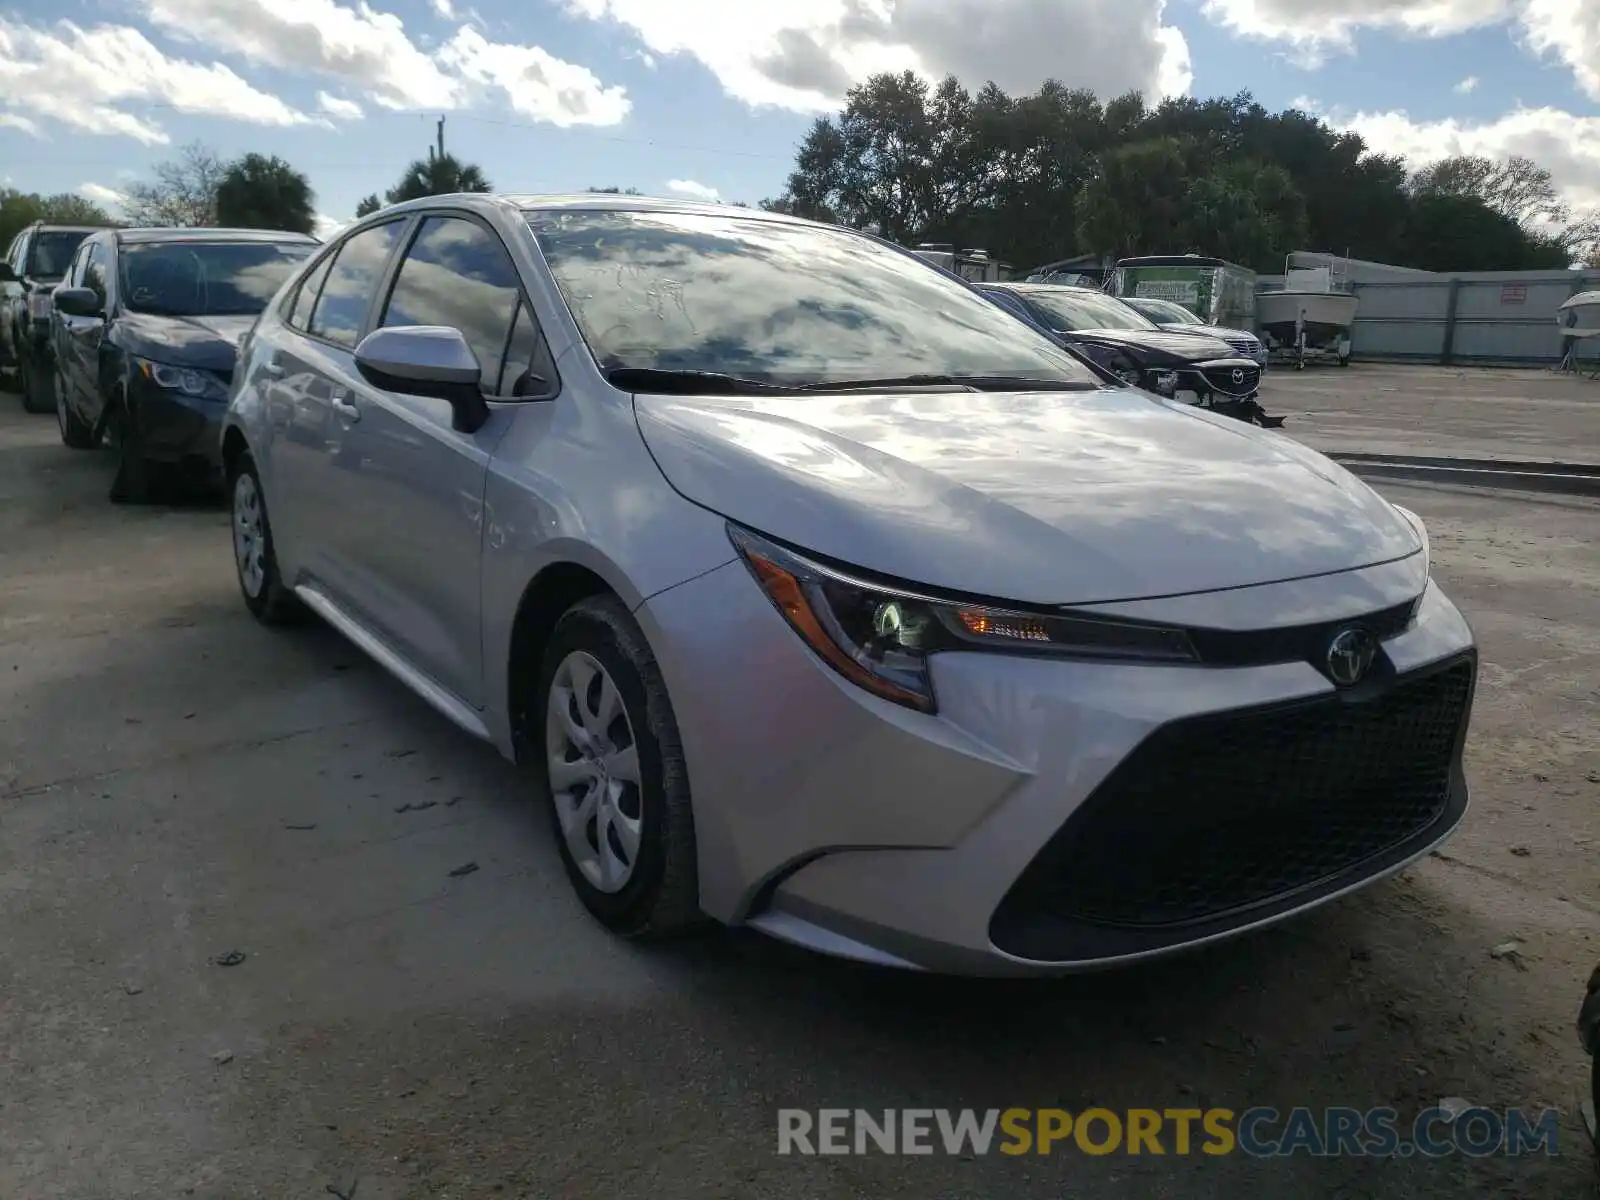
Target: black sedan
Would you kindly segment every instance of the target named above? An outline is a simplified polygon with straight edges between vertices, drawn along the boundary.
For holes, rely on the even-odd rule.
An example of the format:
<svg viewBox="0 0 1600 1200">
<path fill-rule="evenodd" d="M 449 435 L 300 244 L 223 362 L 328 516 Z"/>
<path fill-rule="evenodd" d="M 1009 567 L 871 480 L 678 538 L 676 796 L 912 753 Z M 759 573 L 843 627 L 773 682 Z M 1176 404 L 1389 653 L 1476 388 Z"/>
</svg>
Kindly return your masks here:
<svg viewBox="0 0 1600 1200">
<path fill-rule="evenodd" d="M 110 494 L 115 502 L 145 501 L 157 470 L 184 466 L 205 479 L 220 473 L 220 422 L 225 410 L 239 343 L 285 279 L 320 244 L 310 236 L 272 231 L 208 229 L 115 230 L 101 231 L 83 240 L 55 296 L 51 332 L 57 376 L 57 410 L 63 443 L 77 449 L 93 449 L 109 431 L 118 451 L 118 469 Z"/>
<path fill-rule="evenodd" d="M 983 283 L 978 290 L 1022 320 L 1045 331 L 1116 378 L 1168 398 L 1199 405 L 1266 427 L 1280 427 L 1284 419 L 1267 416 L 1256 399 L 1261 377 L 1261 366 L 1216 337 L 1186 332 L 1167 332 L 1122 301 L 1093 289 L 1046 284 Z"/>
</svg>

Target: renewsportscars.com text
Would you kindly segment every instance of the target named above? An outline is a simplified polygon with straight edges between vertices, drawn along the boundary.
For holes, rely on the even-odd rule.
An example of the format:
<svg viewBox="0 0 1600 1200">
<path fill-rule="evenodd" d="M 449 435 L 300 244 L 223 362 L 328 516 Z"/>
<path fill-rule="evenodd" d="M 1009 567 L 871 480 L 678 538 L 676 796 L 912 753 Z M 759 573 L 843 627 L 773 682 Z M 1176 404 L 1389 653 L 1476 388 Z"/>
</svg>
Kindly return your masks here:
<svg viewBox="0 0 1600 1200">
<path fill-rule="evenodd" d="M 1240 1111 L 1222 1108 L 1110 1109 L 946 1109 L 782 1109 L 778 1111 L 778 1153 L 788 1155 L 940 1154 L 956 1155 L 1081 1153 L 1091 1155 L 1221 1155 L 1343 1157 L 1423 1157 L 1557 1154 L 1557 1110 L 1471 1108 L 1458 1114 L 1431 1107 L 1406 1123 L 1395 1109 L 1336 1107 L 1322 1109 L 1254 1107 Z"/>
</svg>

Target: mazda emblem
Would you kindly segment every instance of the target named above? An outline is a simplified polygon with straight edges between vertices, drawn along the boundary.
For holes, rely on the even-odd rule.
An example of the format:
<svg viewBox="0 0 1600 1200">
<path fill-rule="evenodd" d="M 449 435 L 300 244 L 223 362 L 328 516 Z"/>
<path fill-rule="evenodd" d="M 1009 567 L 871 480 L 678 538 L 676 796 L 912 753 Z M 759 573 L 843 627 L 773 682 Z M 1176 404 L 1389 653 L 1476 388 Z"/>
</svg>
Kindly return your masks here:
<svg viewBox="0 0 1600 1200">
<path fill-rule="evenodd" d="M 1366 628 L 1355 626 L 1341 630 L 1331 639 L 1326 656 L 1327 671 L 1331 679 L 1339 686 L 1348 687 L 1357 684 L 1365 677 L 1376 655 L 1378 642 Z"/>
<path fill-rule="evenodd" d="M 1245 376 L 1244 371 L 1236 368 L 1232 372 L 1232 381 L 1236 384 L 1243 384 Z"/>
</svg>

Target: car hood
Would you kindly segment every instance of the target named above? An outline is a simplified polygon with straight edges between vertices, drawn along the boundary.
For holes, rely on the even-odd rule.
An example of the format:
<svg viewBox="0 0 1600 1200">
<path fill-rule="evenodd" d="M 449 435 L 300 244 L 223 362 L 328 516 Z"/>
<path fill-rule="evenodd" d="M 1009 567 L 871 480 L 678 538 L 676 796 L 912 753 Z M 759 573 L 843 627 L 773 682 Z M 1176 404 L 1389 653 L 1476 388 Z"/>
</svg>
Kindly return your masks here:
<svg viewBox="0 0 1600 1200">
<path fill-rule="evenodd" d="M 117 320 L 116 342 L 129 353 L 161 362 L 216 371 L 229 375 L 235 366 L 238 344 L 258 319 L 254 315 L 192 316 L 171 316 L 127 312 Z"/>
<path fill-rule="evenodd" d="M 1083 392 L 891 394 L 739 398 L 637 396 L 635 408 L 643 438 L 673 488 L 708 509 L 804 550 L 884 575 L 964 594 L 1038 604 L 1085 604 L 1241 587 L 1362 567 L 1418 553 L 1422 542 L 1404 517 L 1345 469 L 1287 437 L 1128 389 Z"/>
<path fill-rule="evenodd" d="M 1254 334 L 1244 330 L 1213 326 L 1201 323 L 1163 323 L 1161 327 L 1163 331 L 1177 333 L 1187 336 L 1198 336 L 1219 340 L 1229 336 L 1255 338 Z"/>
<path fill-rule="evenodd" d="M 1068 331 L 1063 334 L 1068 340 L 1124 348 L 1135 351 L 1144 362 L 1190 363 L 1237 357 L 1237 353 L 1228 344 L 1209 334 L 1197 334 L 1152 330 L 1095 329 L 1079 331 Z"/>
</svg>

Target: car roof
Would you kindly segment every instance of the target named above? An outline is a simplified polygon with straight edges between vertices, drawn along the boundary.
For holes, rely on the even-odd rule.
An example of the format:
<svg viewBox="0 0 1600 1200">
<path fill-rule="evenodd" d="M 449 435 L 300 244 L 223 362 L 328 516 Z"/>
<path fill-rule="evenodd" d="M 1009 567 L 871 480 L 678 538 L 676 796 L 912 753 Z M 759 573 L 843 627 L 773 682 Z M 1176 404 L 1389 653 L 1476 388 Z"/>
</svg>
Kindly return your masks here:
<svg viewBox="0 0 1600 1200">
<path fill-rule="evenodd" d="M 190 228 L 139 228 L 110 230 L 121 244 L 220 242 L 265 242 L 274 243 L 295 242 L 310 245 L 320 245 L 317 239 L 309 235 L 285 231 L 232 228 L 194 227 Z"/>
<path fill-rule="evenodd" d="M 51 224 L 41 222 L 27 227 L 20 232 L 28 233 L 53 232 L 77 232 L 92 233 L 97 232 L 108 227 L 102 226 L 95 226 L 56 224 Z"/>
<path fill-rule="evenodd" d="M 361 225 L 374 218 L 439 207 L 463 208 L 469 210 L 520 213 L 569 211 L 625 212 L 676 212 L 719 216 L 786 224 L 816 225 L 820 223 L 789 215 L 741 206 L 616 193 L 531 194 L 525 193 L 455 193 L 425 197 L 386 207 L 362 220 Z"/>
<path fill-rule="evenodd" d="M 1028 293 L 1073 292 L 1077 293 L 1103 296 L 1108 294 L 1098 289 L 1076 285 L 1016 282 L 987 282 L 979 286 Z"/>
</svg>

